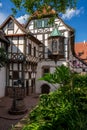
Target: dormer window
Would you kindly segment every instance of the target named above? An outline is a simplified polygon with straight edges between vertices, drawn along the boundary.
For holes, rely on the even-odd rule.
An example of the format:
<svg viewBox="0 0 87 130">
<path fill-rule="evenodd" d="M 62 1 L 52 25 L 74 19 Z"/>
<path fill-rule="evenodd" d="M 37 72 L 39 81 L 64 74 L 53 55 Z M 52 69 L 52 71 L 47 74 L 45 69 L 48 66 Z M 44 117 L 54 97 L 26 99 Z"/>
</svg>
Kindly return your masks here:
<svg viewBox="0 0 87 130">
<path fill-rule="evenodd" d="M 12 20 L 8 23 L 8 28 L 9 30 L 13 30 L 14 28 L 14 24 Z"/>
<path fill-rule="evenodd" d="M 37 28 L 41 28 L 42 26 L 42 20 L 38 20 L 37 23 Z"/>
<path fill-rule="evenodd" d="M 49 27 L 48 19 L 44 19 L 44 27 Z"/>
<path fill-rule="evenodd" d="M 52 26 L 52 24 L 49 24 L 49 19 L 41 19 L 39 20 L 35 20 L 34 25 L 35 28 L 46 28 Z"/>
</svg>

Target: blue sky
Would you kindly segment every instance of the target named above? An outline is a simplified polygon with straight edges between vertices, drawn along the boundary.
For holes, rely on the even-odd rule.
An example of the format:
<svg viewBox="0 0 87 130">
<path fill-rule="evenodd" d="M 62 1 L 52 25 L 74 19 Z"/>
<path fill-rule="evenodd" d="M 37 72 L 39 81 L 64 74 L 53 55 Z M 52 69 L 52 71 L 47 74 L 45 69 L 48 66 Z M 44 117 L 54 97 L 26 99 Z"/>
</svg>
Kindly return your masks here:
<svg viewBox="0 0 87 130">
<path fill-rule="evenodd" d="M 84 40 L 87 41 L 87 0 L 78 0 L 77 7 L 77 9 L 75 10 L 71 9 L 70 11 L 70 9 L 66 10 L 66 13 L 61 16 L 62 18 L 65 22 L 67 24 L 70 26 L 75 29 L 75 42 L 83 42 Z M 12 14 L 11 8 L 15 6 L 9 1 L 11 0 L 1 0 L 0 3 L 0 24 L 10 15 Z M 18 21 L 22 23 L 28 18 L 28 14 L 27 14 L 24 12 L 19 12 L 16 17 Z"/>
</svg>

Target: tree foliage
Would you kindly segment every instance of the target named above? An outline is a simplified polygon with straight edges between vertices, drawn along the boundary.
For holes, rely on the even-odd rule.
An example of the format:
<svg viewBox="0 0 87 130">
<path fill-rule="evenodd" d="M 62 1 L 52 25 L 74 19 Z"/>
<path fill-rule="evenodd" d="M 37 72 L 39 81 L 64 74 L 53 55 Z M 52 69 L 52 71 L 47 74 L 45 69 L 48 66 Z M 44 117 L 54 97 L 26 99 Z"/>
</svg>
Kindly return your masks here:
<svg viewBox="0 0 87 130">
<path fill-rule="evenodd" d="M 14 8 L 12 9 L 14 13 L 17 13 L 18 10 L 26 9 L 24 10 L 30 14 L 32 14 L 34 11 L 43 9 L 43 7 L 48 7 L 49 4 L 50 8 L 51 6 L 53 10 L 54 8 L 57 13 L 61 12 L 64 13 L 65 12 L 67 8 L 75 8 L 76 6 L 77 0 L 11 0 L 12 4 L 13 2 L 16 8 Z"/>
<path fill-rule="evenodd" d="M 29 115 L 29 118 L 27 123 L 22 130 L 86 130 L 87 128 L 87 88 L 86 86 L 82 88 L 83 87 L 79 87 L 79 89 L 76 87 L 74 87 L 75 103 L 74 105 L 72 101 L 73 96 L 72 93 L 72 89 L 69 88 L 71 87 L 67 85 L 67 86 L 59 88 L 59 89 L 55 91 L 48 94 L 44 94 L 40 96 L 40 100 L 37 106 L 33 109 Z"/>
<path fill-rule="evenodd" d="M 0 68 L 4 66 L 6 65 L 4 64 L 6 64 L 8 59 L 7 54 L 4 48 L 0 48 Z"/>
<path fill-rule="evenodd" d="M 49 83 L 54 84 L 59 83 L 57 84 L 62 84 L 63 86 L 70 83 L 71 80 L 73 76 L 73 74 L 70 70 L 69 67 L 67 67 L 63 65 L 62 65 L 58 67 L 56 67 L 56 68 L 54 72 L 55 73 L 48 73 L 46 74 L 41 78 L 38 80 L 43 80 L 48 82 Z"/>
<path fill-rule="evenodd" d="M 60 88 L 54 91 L 49 93 L 48 95 L 46 94 L 42 94 L 40 97 L 40 99 L 38 105 L 33 109 L 29 115 L 29 118 L 27 123 L 22 130 L 86 130 L 87 128 L 87 74 L 85 75 L 80 75 L 76 74 L 71 80 L 73 80 L 73 86 L 74 84 L 73 91 L 71 88 L 69 84 L 64 87 L 60 87 Z M 73 102 L 74 99 L 74 104 Z M 82 84 L 81 82 L 82 80 Z"/>
</svg>

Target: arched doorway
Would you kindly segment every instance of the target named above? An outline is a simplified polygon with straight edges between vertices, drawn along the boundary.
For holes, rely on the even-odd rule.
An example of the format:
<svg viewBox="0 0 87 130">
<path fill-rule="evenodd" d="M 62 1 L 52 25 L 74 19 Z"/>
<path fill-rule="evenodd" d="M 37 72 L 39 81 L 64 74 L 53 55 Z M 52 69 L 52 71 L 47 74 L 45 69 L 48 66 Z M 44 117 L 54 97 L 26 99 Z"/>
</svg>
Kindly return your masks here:
<svg viewBox="0 0 87 130">
<path fill-rule="evenodd" d="M 47 84 L 43 84 L 41 87 L 41 93 L 44 94 L 48 94 L 50 91 L 50 86 Z"/>
</svg>

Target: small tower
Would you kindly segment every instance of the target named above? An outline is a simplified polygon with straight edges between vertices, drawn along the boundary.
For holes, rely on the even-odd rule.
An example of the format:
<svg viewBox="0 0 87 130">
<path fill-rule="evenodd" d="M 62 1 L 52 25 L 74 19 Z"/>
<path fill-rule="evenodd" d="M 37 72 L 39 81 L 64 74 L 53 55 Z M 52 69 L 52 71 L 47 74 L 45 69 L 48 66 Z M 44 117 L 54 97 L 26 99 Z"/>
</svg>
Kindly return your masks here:
<svg viewBox="0 0 87 130">
<path fill-rule="evenodd" d="M 48 38 L 48 56 L 51 60 L 52 59 L 56 61 L 62 58 L 64 58 L 64 37 L 58 29 L 59 28 L 55 27 L 52 32 Z"/>
</svg>

